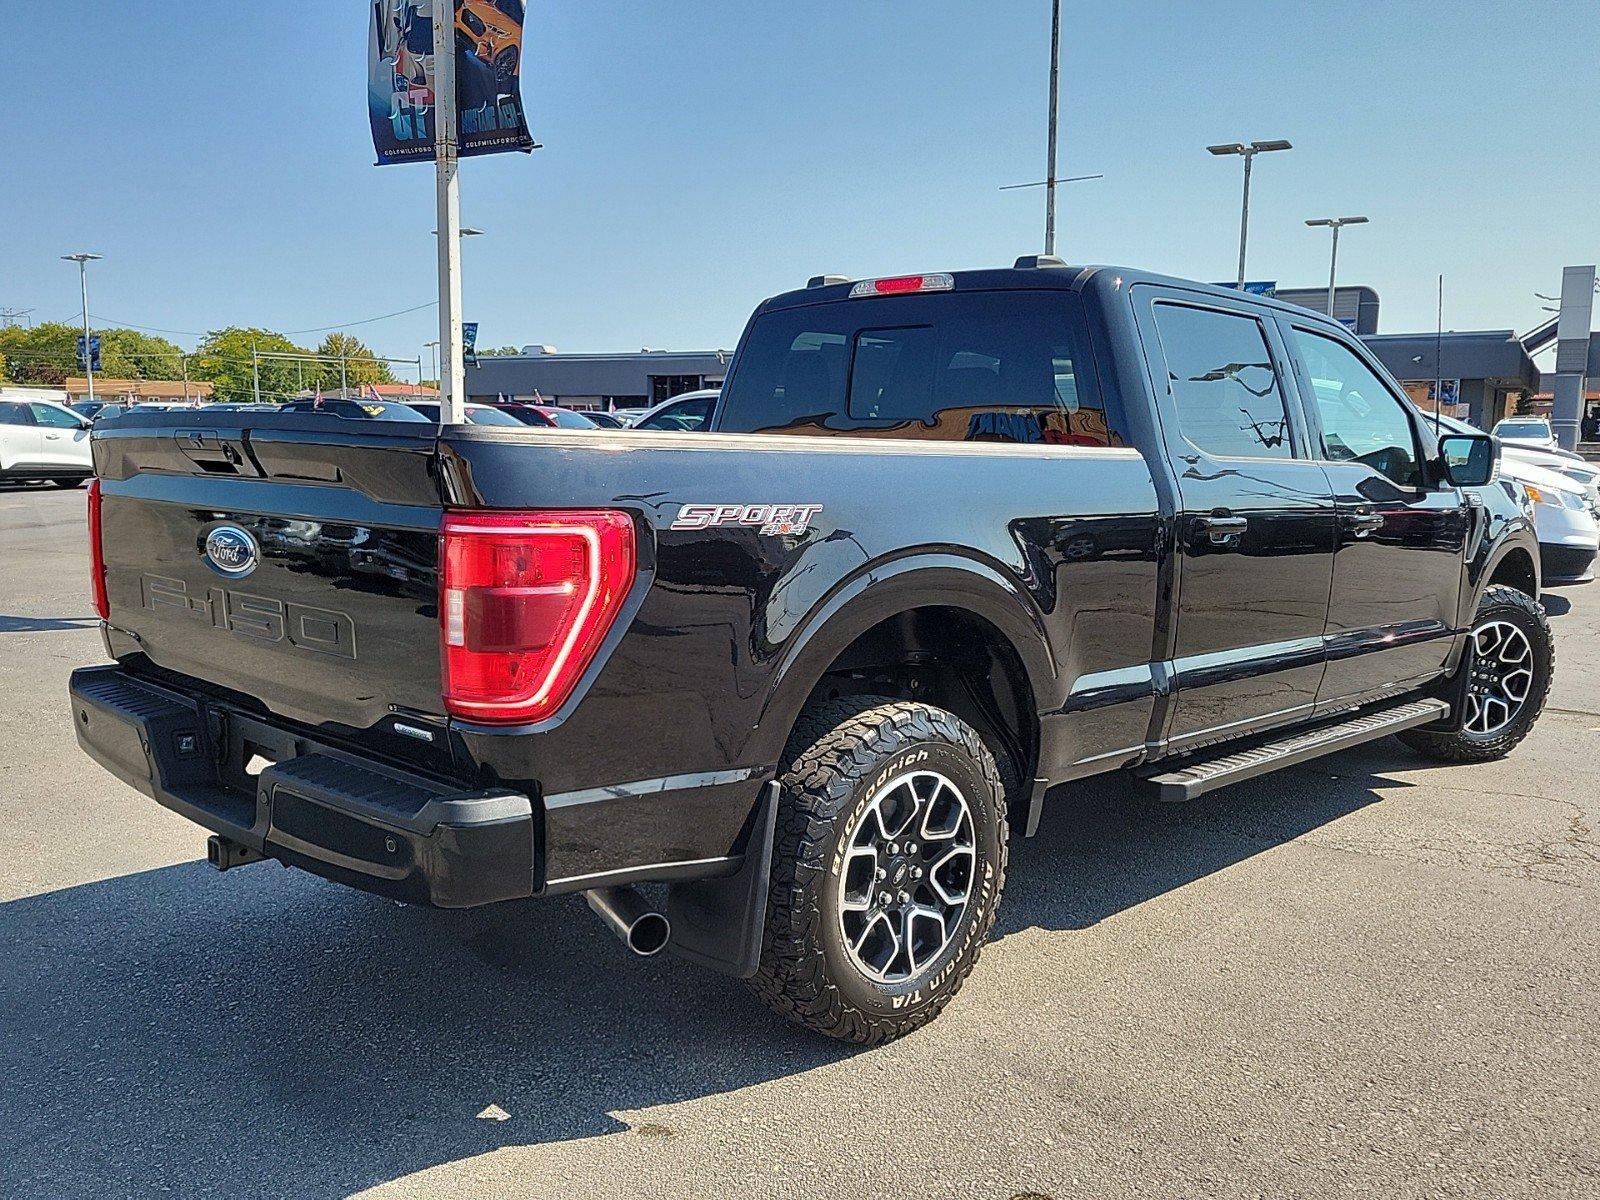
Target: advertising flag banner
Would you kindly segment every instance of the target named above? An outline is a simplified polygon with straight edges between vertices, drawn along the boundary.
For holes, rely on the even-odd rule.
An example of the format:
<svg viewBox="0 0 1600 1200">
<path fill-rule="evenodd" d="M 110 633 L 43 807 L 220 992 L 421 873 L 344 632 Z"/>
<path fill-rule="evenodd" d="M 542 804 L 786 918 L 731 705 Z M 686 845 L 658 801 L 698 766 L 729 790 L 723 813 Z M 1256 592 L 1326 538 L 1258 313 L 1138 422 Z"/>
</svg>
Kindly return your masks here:
<svg viewBox="0 0 1600 1200">
<path fill-rule="evenodd" d="M 469 363 L 476 360 L 476 343 L 479 325 L 477 322 L 464 322 L 462 327 L 463 331 L 463 345 L 464 357 Z"/>
<path fill-rule="evenodd" d="M 435 12 L 444 11 L 451 0 L 371 0 L 369 40 L 369 114 L 378 165 L 435 160 L 433 21 Z M 522 0 L 454 0 L 459 150 L 461 157 L 534 149 L 520 93 L 524 7 Z"/>
</svg>

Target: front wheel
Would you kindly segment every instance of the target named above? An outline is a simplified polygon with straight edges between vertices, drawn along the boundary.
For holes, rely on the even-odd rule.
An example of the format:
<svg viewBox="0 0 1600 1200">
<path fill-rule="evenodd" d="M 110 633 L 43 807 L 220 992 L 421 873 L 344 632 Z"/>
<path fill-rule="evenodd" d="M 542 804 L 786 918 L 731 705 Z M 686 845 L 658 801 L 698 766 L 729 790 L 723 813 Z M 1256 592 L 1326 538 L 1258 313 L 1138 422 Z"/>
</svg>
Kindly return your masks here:
<svg viewBox="0 0 1600 1200">
<path fill-rule="evenodd" d="M 1449 734 L 1415 730 L 1399 735 L 1404 742 L 1430 758 L 1448 762 L 1485 762 L 1505 756 L 1528 735 L 1542 710 L 1552 680 L 1555 657 L 1554 641 L 1543 607 L 1525 593 L 1500 585 L 1488 588 L 1474 616 L 1472 677 L 1469 682 L 1461 730 Z"/>
<path fill-rule="evenodd" d="M 993 756 L 975 730 L 949 712 L 923 703 L 868 697 L 829 701 L 806 709 L 787 748 L 761 963 L 750 985 L 761 999 L 786 1018 L 831 1037 L 867 1044 L 881 1043 L 917 1028 L 935 1017 L 961 987 L 992 927 L 1005 879 L 1007 827 L 1002 784 Z"/>
</svg>

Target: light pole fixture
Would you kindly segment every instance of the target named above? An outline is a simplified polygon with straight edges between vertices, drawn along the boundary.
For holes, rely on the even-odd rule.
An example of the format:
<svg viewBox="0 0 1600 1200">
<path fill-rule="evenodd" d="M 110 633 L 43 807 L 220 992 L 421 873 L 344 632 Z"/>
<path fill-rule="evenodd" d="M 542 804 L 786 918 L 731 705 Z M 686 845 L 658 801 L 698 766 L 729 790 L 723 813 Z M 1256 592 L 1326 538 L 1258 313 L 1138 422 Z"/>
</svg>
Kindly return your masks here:
<svg viewBox="0 0 1600 1200">
<path fill-rule="evenodd" d="M 94 253 L 80 252 L 61 256 L 62 260 L 76 262 L 80 268 L 80 286 L 82 301 L 83 343 L 83 359 L 86 372 L 87 390 L 86 398 L 91 404 L 94 400 L 93 356 L 90 339 L 90 320 L 86 273 L 87 262 L 100 260 L 103 256 Z"/>
<path fill-rule="evenodd" d="M 1324 227 L 1332 229 L 1332 249 L 1330 263 L 1330 273 L 1327 298 L 1327 313 L 1330 319 L 1334 319 L 1335 288 L 1339 231 L 1343 226 L 1368 223 L 1369 218 L 1365 216 L 1347 216 L 1334 218 L 1310 219 L 1305 221 L 1306 226 L 1317 228 Z"/>
<path fill-rule="evenodd" d="M 1247 144 L 1240 142 L 1207 146 L 1207 151 L 1216 156 L 1238 155 L 1244 158 L 1243 193 L 1237 286 L 1242 292 L 1246 275 L 1246 256 L 1251 176 L 1254 156 L 1259 153 L 1290 150 L 1293 146 L 1287 139 L 1253 141 Z"/>
</svg>

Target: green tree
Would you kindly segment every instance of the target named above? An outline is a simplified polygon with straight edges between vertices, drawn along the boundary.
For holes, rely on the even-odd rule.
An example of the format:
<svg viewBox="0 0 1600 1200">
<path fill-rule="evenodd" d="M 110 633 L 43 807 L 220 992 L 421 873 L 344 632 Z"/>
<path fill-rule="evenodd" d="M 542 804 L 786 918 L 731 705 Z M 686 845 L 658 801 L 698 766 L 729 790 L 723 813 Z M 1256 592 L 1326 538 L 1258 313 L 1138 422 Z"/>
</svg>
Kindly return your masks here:
<svg viewBox="0 0 1600 1200">
<path fill-rule="evenodd" d="M 0 329 L 0 351 L 6 358 L 5 378 L 18 383 L 59 388 L 68 377 L 84 374 L 76 350 L 82 327 L 69 323 L 49 322 L 30 328 L 13 327 Z M 170 341 L 130 329 L 112 328 L 93 331 L 101 340 L 101 365 L 98 373 L 110 378 L 181 378 L 183 351 Z"/>
<path fill-rule="evenodd" d="M 309 352 L 283 335 L 259 328 L 229 327 L 208 333 L 190 358 L 191 378 L 213 382 L 217 401 L 250 402 L 255 396 L 252 349 L 261 354 L 305 354 Z M 299 364 L 291 360 L 264 357 L 258 359 L 260 396 L 263 401 L 283 401 L 304 387 L 314 386 L 316 373 L 310 364 Z"/>
<path fill-rule="evenodd" d="M 522 353 L 520 348 L 513 346 L 503 346 L 498 348 L 480 349 L 476 352 L 479 357 L 514 356 Z"/>
<path fill-rule="evenodd" d="M 335 332 L 327 334 L 317 348 L 316 354 L 328 356 L 329 361 L 323 365 L 323 385 L 326 389 L 339 387 L 340 367 L 336 360 L 342 353 L 345 360 L 345 374 L 350 388 L 355 389 L 371 383 L 389 383 L 395 381 L 388 364 L 377 360 L 372 350 L 357 338 L 346 333 Z"/>
</svg>

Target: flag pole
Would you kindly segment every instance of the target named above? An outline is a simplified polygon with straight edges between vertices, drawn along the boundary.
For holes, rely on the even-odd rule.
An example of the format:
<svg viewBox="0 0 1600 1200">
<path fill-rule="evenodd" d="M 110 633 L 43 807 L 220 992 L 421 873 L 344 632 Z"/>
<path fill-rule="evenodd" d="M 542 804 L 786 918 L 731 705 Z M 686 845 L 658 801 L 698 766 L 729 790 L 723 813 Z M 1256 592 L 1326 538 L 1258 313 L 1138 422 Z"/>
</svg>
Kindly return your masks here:
<svg viewBox="0 0 1600 1200">
<path fill-rule="evenodd" d="M 460 424 L 464 421 L 465 379 L 462 336 L 460 262 L 460 210 L 459 195 L 454 0 L 433 0 L 434 108 L 436 162 L 438 275 L 441 366 L 441 424 Z"/>
</svg>

